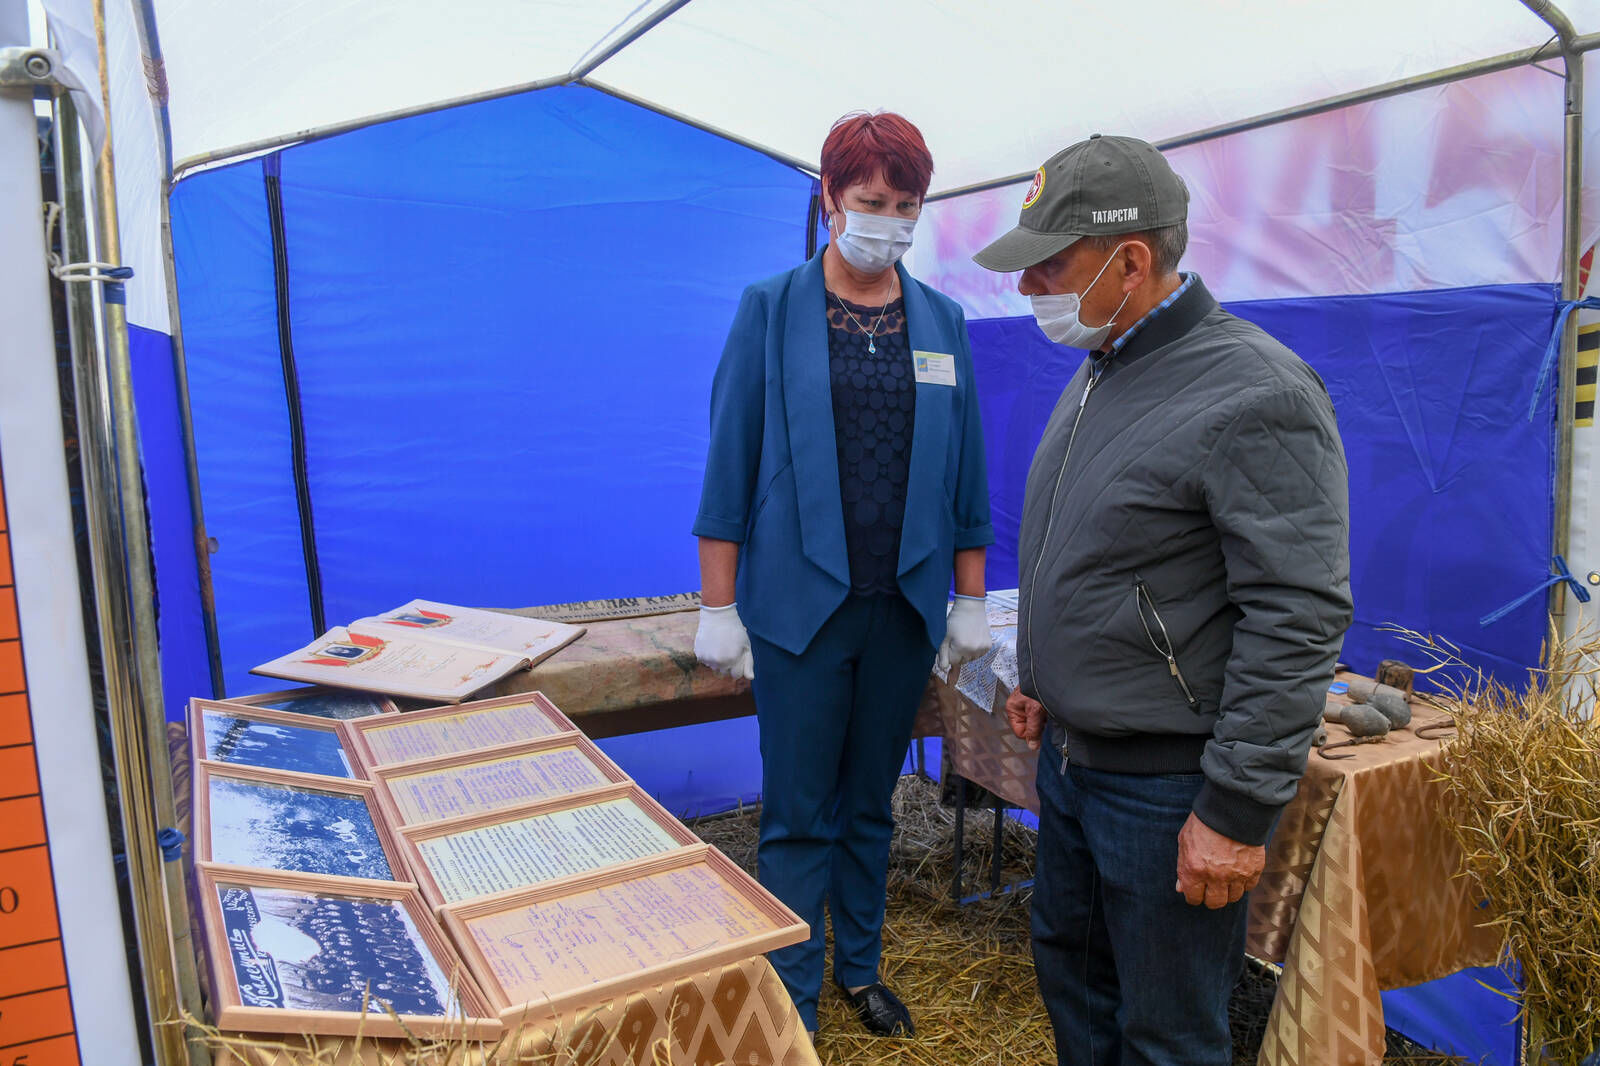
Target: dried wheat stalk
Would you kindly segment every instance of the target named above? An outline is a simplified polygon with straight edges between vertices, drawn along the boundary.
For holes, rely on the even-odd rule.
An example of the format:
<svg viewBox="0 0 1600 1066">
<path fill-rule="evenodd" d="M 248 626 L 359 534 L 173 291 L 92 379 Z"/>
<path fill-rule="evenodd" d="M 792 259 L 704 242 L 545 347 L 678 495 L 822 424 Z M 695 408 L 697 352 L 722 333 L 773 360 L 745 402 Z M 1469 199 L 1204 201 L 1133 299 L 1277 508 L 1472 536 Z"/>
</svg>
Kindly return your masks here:
<svg viewBox="0 0 1600 1066">
<path fill-rule="evenodd" d="M 1527 686 L 1520 690 L 1466 669 L 1454 645 L 1406 632 L 1406 636 L 1448 670 L 1433 675 L 1442 691 L 1437 698 L 1456 718 L 1459 738 L 1445 747 L 1443 770 L 1455 817 L 1447 825 L 1462 846 L 1465 873 L 1491 905 L 1485 924 L 1497 926 L 1504 936 L 1503 963 L 1518 979 L 1529 1044 L 1558 1066 L 1578 1066 L 1595 1047 L 1600 1033 L 1600 724 L 1593 715 L 1600 686 L 1600 634 L 1568 641 L 1553 635 L 1547 644 L 1546 669 L 1531 671 Z"/>
</svg>

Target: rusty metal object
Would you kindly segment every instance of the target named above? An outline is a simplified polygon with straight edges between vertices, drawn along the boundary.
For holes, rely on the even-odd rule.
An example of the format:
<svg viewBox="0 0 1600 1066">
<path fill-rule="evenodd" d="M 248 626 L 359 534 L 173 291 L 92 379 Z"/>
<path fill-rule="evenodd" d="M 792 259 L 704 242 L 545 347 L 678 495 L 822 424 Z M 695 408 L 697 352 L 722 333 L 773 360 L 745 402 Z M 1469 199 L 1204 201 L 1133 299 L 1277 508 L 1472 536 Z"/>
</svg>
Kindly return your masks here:
<svg viewBox="0 0 1600 1066">
<path fill-rule="evenodd" d="M 1412 733 L 1418 738 L 1427 740 L 1442 739 L 1449 733 L 1454 732 L 1456 728 L 1454 717 L 1449 717 L 1445 721 L 1432 723 L 1415 729 Z"/>
<path fill-rule="evenodd" d="M 1354 758 L 1356 753 L 1334 754 L 1329 753 L 1335 749 L 1364 744 L 1383 742 L 1384 735 L 1373 735 L 1357 737 L 1347 740 L 1325 745 L 1319 749 L 1319 753 L 1324 759 L 1335 760 Z"/>
<path fill-rule="evenodd" d="M 1387 659 L 1380 662 L 1375 676 L 1378 684 L 1392 687 L 1399 690 L 1409 699 L 1413 694 L 1415 672 L 1411 666 L 1399 660 Z"/>
</svg>

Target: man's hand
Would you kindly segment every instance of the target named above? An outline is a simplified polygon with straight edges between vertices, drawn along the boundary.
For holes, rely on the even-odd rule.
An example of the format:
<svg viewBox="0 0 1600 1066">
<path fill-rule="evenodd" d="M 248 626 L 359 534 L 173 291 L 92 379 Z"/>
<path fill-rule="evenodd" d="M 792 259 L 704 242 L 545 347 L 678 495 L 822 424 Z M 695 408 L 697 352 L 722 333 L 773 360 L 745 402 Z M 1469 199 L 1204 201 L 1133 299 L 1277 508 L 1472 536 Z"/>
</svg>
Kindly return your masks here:
<svg viewBox="0 0 1600 1066">
<path fill-rule="evenodd" d="M 1188 904 L 1216 909 L 1237 901 L 1258 882 L 1264 867 L 1265 847 L 1240 844 L 1213 830 L 1191 813 L 1179 834 L 1176 890 L 1183 894 Z"/>
<path fill-rule="evenodd" d="M 1045 714 L 1042 704 L 1038 701 L 1030 699 L 1014 688 L 1008 696 L 1005 709 L 1010 727 L 1015 736 L 1026 741 L 1031 750 L 1039 750 L 1044 727 Z"/>
</svg>

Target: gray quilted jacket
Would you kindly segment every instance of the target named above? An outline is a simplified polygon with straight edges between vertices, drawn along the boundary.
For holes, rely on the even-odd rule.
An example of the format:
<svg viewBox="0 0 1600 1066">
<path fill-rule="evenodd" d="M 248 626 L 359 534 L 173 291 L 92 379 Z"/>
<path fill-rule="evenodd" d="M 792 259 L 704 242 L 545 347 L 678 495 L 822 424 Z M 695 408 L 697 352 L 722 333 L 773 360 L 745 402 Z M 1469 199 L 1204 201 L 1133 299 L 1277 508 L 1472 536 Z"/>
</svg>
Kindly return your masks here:
<svg viewBox="0 0 1600 1066">
<path fill-rule="evenodd" d="M 1194 811 L 1203 822 L 1237 842 L 1264 843 L 1280 810 L 1294 796 L 1352 609 L 1349 587 L 1347 469 L 1330 399 L 1320 377 L 1299 358 L 1256 326 L 1223 311 L 1196 277 L 1189 289 L 1107 360 L 1088 359 L 1066 388 L 1043 434 L 1029 473 L 1020 539 L 1019 667 L 1022 691 L 1043 702 L 1074 765 L 1129 773 L 1205 773 Z"/>
</svg>

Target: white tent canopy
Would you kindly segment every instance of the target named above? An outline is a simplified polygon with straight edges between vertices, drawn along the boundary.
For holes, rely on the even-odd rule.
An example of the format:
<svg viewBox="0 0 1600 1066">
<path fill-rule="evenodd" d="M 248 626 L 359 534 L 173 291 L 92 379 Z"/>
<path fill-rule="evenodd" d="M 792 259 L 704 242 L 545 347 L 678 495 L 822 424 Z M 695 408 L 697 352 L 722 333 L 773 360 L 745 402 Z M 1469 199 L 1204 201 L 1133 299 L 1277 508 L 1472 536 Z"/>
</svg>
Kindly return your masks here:
<svg viewBox="0 0 1600 1066">
<path fill-rule="evenodd" d="M 1517 0 L 1215 0 L 1205 3 L 1046 3 L 1039 0 L 753 2 L 749 0 L 571 0 L 533 4 L 482 0 L 440 5 L 429 0 L 304 0 L 268 5 L 192 0 L 152 0 L 167 68 L 174 160 L 182 161 L 343 127 L 379 116 L 522 87 L 589 71 L 590 81 L 809 166 L 828 127 L 840 114 L 863 107 L 902 109 L 924 129 L 939 165 L 933 192 L 1030 171 L 1051 151 L 1096 129 L 1127 131 L 1157 140 L 1542 45 L 1553 36 L 1547 24 Z M 1566 0 L 1560 5 L 1580 34 L 1600 30 L 1600 0 Z M 59 0 L 46 6 L 69 21 L 87 4 Z"/>
</svg>

